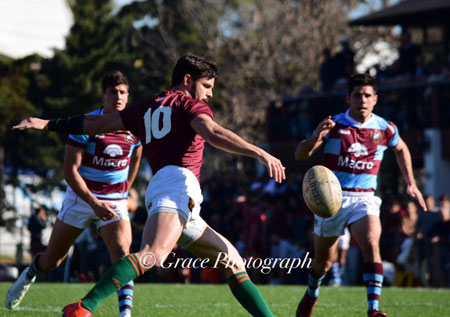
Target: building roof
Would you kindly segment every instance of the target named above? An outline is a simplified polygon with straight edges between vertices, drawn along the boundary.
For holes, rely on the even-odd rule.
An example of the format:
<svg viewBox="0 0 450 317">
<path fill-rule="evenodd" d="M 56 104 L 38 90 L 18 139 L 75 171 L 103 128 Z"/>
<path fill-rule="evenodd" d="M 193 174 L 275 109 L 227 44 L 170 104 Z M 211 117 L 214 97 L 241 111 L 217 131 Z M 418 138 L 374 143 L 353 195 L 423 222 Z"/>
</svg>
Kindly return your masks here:
<svg viewBox="0 0 450 317">
<path fill-rule="evenodd" d="M 433 25 L 431 24 L 437 25 L 447 23 L 450 12 L 450 0 L 404 0 L 394 5 L 355 19 L 350 20 L 349 24 L 353 26 L 358 25 L 374 26 L 377 25 L 403 25 L 408 26 Z"/>
</svg>

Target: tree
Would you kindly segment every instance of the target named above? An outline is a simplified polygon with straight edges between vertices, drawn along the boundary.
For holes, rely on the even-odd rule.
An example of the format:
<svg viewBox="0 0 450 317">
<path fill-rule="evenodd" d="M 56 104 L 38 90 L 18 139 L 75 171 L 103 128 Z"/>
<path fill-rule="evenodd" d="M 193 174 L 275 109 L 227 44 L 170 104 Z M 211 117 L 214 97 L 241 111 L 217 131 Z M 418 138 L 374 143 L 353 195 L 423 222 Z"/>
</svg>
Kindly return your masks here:
<svg viewBox="0 0 450 317">
<path fill-rule="evenodd" d="M 3 213 L 5 209 L 4 194 L 4 186 L 6 158 L 6 153 L 5 149 L 11 144 L 14 138 L 10 130 L 11 125 L 18 122 L 22 118 L 30 115 L 36 113 L 36 109 L 31 103 L 28 97 L 29 80 L 27 76 L 29 72 L 29 62 L 30 58 L 16 61 L 4 57 L 0 62 L 0 223 L 3 219 Z M 11 150 L 16 151 L 13 147 Z"/>
<path fill-rule="evenodd" d="M 219 75 L 213 109 L 219 113 L 218 120 L 253 141 L 264 141 L 263 125 L 265 118 L 265 109 L 269 101 L 283 94 L 295 94 L 305 85 L 318 87 L 318 69 L 321 52 L 325 47 L 337 48 L 339 39 L 349 32 L 347 24 L 347 12 L 359 1 L 353 0 L 313 1 L 307 0 L 287 1 L 258 0 L 254 1 L 213 0 L 166 0 L 164 1 L 136 1 L 121 10 L 121 14 L 132 14 L 135 19 L 144 17 L 148 24 L 135 32 L 140 45 L 138 50 L 142 52 L 143 69 L 159 78 L 163 77 L 167 78 L 170 70 L 177 58 L 189 51 L 215 60 L 219 65 Z"/>
</svg>

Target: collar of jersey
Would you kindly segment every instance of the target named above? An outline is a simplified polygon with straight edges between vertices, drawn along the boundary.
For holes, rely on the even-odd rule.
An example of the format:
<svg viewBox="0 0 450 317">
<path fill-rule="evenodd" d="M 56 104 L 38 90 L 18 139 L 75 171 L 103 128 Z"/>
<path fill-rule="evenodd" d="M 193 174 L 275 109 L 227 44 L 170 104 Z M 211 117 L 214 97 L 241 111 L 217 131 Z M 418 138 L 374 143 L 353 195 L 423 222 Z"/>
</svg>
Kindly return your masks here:
<svg viewBox="0 0 450 317">
<path fill-rule="evenodd" d="M 369 125 L 375 118 L 374 114 L 372 112 L 370 119 L 363 123 L 361 123 L 353 119 L 349 114 L 349 108 L 345 113 L 345 118 L 350 122 L 352 126 L 363 127 L 365 127 Z"/>
</svg>

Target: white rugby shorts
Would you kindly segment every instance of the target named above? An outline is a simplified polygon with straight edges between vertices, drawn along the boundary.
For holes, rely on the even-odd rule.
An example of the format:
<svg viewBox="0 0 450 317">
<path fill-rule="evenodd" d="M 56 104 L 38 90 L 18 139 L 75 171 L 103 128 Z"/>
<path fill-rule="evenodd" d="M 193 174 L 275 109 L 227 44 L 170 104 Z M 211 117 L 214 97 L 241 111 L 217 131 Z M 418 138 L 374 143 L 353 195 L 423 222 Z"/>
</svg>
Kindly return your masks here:
<svg viewBox="0 0 450 317">
<path fill-rule="evenodd" d="M 92 208 L 81 198 L 72 191 L 68 189 L 66 193 L 62 208 L 57 216 L 59 220 L 67 224 L 80 229 L 88 228 L 91 223 L 95 223 L 96 227 L 99 228 L 103 226 L 123 219 L 129 221 L 129 217 L 127 205 L 127 199 L 119 200 L 103 200 L 115 206 L 114 210 L 118 216 L 117 218 L 105 221 L 102 220 L 96 216 Z"/>
<path fill-rule="evenodd" d="M 350 246 L 350 242 L 351 236 L 349 231 L 348 228 L 345 228 L 345 230 L 344 235 L 340 236 L 339 240 L 338 241 L 338 246 L 337 244 L 338 249 L 347 250 L 348 250 L 349 246 Z"/>
<path fill-rule="evenodd" d="M 200 217 L 200 211 L 203 198 L 199 182 L 194 174 L 188 169 L 181 167 L 172 165 L 168 165 L 159 170 L 151 179 L 146 191 L 145 198 L 145 203 L 149 217 L 158 212 L 169 212 L 176 213 L 183 217 L 186 221 L 186 225 L 177 243 L 180 246 L 186 248 L 196 241 L 207 226 L 206 222 Z"/>
<path fill-rule="evenodd" d="M 319 236 L 324 237 L 342 236 L 345 232 L 346 227 L 356 221 L 368 215 L 373 215 L 379 217 L 382 200 L 372 192 L 350 192 L 342 191 L 343 199 L 340 210 L 333 216 L 329 218 L 323 218 L 315 215 L 314 233 Z"/>
</svg>

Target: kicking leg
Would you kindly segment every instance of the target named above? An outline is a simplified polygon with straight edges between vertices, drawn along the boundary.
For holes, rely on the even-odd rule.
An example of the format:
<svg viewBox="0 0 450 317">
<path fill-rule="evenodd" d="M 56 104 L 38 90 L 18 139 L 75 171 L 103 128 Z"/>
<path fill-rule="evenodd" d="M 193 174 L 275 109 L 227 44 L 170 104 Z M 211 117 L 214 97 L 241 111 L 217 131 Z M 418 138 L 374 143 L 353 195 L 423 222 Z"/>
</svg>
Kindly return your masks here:
<svg viewBox="0 0 450 317">
<path fill-rule="evenodd" d="M 19 305 L 31 285 L 35 280 L 37 275 L 42 272 L 52 271 L 58 267 L 66 257 L 69 249 L 83 230 L 64 223 L 58 219 L 57 219 L 53 228 L 48 247 L 45 252 L 36 254 L 31 263 L 30 266 L 25 269 L 9 290 L 6 297 L 6 307 L 13 309 Z"/>
<path fill-rule="evenodd" d="M 100 303 L 110 295 L 134 279 L 156 266 L 159 267 L 164 261 L 171 250 L 175 246 L 185 224 L 185 219 L 175 213 L 163 212 L 158 212 L 148 218 L 145 225 L 142 240 L 141 250 L 137 253 L 130 254 L 122 258 L 106 271 L 94 287 L 81 301 L 81 306 L 92 313 Z M 69 309 L 71 305 L 67 305 L 64 310 Z"/>
<path fill-rule="evenodd" d="M 245 309 L 253 316 L 274 316 L 265 301 L 257 287 L 251 281 L 245 269 L 244 263 L 235 247 L 225 238 L 208 226 L 197 240 L 187 248 L 188 251 L 201 258 L 208 258 L 212 265 L 217 267 L 226 275 L 232 293 Z"/>
</svg>

